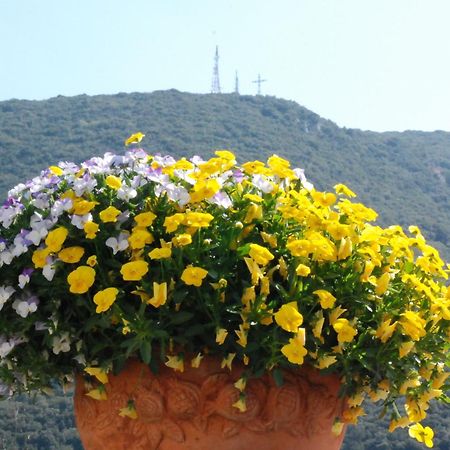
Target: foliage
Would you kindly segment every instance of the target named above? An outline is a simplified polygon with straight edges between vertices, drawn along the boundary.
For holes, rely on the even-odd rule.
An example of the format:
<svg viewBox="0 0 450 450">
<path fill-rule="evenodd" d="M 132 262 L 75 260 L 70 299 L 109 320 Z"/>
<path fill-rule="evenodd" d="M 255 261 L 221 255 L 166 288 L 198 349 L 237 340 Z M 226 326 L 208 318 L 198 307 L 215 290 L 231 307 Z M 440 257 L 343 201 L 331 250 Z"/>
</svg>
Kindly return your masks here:
<svg viewBox="0 0 450 450">
<path fill-rule="evenodd" d="M 245 380 L 269 370 L 278 378 L 280 369 L 310 363 L 322 371 L 340 374 L 348 406 L 341 419 L 352 424 L 364 412 L 361 405 L 366 397 L 374 402 L 382 400 L 392 419 L 390 429 L 409 425 L 410 434 L 420 440 L 424 431 L 420 424 L 432 398 L 440 397 L 448 374 L 443 366 L 450 327 L 450 291 L 442 282 L 447 276 L 437 250 L 428 245 L 417 227 L 411 227 L 409 236 L 397 225 L 385 229 L 369 224 L 378 216 L 372 209 L 348 199 L 356 195 L 342 183 L 335 186 L 335 193 L 318 191 L 307 181 L 301 169 L 292 169 L 288 161 L 273 154 L 265 164 L 255 160 L 238 166 L 233 153 L 221 149 L 210 160 L 152 156 L 138 148 L 119 156 L 109 153 L 78 165 L 65 162 L 42 171 L 41 175 L 12 189 L 0 213 L 0 298 L 2 305 L 0 355 L 3 393 L 48 388 L 53 380 L 70 381 L 74 366 L 93 377 L 90 397 L 103 400 L 109 371 L 119 372 L 128 358 L 137 357 L 156 369 L 161 362 L 180 372 L 186 363 L 198 367 L 205 353 L 218 355 L 229 368 L 236 359 L 248 367 L 237 386 L 243 393 L 236 407 L 245 411 Z M 396 399 L 406 396 L 404 413 L 398 411 Z M 137 132 L 125 144 L 139 143 L 144 135 Z"/>
</svg>

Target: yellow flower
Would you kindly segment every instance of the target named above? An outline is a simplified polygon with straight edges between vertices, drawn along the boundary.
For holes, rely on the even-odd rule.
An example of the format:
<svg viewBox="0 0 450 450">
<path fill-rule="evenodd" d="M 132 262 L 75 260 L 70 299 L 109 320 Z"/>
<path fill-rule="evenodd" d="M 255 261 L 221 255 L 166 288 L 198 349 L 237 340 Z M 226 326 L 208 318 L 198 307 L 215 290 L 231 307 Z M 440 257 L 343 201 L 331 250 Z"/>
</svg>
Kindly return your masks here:
<svg viewBox="0 0 450 450">
<path fill-rule="evenodd" d="M 418 442 L 423 443 L 429 448 L 433 448 L 433 440 L 434 434 L 433 430 L 429 427 L 423 427 L 420 423 L 416 423 L 416 424 L 409 427 L 409 435 L 413 438 L 415 438 Z"/>
<path fill-rule="evenodd" d="M 377 328 L 376 333 L 375 332 L 376 337 L 380 339 L 382 343 L 386 343 L 390 338 L 395 330 L 398 322 L 396 320 L 395 322 L 391 324 L 391 318 L 384 320 L 381 325 Z"/>
<path fill-rule="evenodd" d="M 226 356 L 228 357 L 223 358 L 222 362 L 221 363 L 221 368 L 225 368 L 226 366 L 231 372 L 232 368 L 232 363 L 236 355 L 236 353 L 230 353 Z"/>
<path fill-rule="evenodd" d="M 192 236 L 189 234 L 185 233 L 183 234 L 179 234 L 172 238 L 172 242 L 175 247 L 180 247 L 188 245 L 192 243 Z"/>
<path fill-rule="evenodd" d="M 91 390 L 84 395 L 91 397 L 95 400 L 102 401 L 107 400 L 107 395 L 105 390 L 102 385 L 100 387 Z"/>
<path fill-rule="evenodd" d="M 47 259 L 50 253 L 50 251 L 47 247 L 43 249 L 38 249 L 34 251 L 32 257 L 32 261 L 34 264 L 35 268 L 43 268 L 47 263 Z"/>
<path fill-rule="evenodd" d="M 122 185 L 122 181 L 119 177 L 112 175 L 110 175 L 106 177 L 105 181 L 108 186 L 113 189 L 116 190 L 120 189 Z"/>
<path fill-rule="evenodd" d="M 56 166 L 50 166 L 49 169 L 52 174 L 57 176 L 61 176 L 64 172 L 60 167 Z"/>
<path fill-rule="evenodd" d="M 307 354 L 307 350 L 304 346 L 304 334 L 301 334 L 289 339 L 289 343 L 285 345 L 281 348 L 281 351 L 286 358 L 287 358 L 289 362 L 300 365 L 304 363 L 304 358 Z"/>
<path fill-rule="evenodd" d="M 296 239 L 287 243 L 286 247 L 290 251 L 293 256 L 300 257 L 308 257 L 309 254 L 313 252 L 313 247 L 310 241 L 305 239 Z"/>
<path fill-rule="evenodd" d="M 165 363 L 166 366 L 175 370 L 175 371 L 184 372 L 184 359 L 180 356 L 174 356 L 166 355 L 167 359 Z"/>
<path fill-rule="evenodd" d="M 86 293 L 93 284 L 95 280 L 95 275 L 96 273 L 94 269 L 88 266 L 80 266 L 69 274 L 67 277 L 67 281 L 70 287 L 69 289 L 71 293 L 79 294 Z"/>
<path fill-rule="evenodd" d="M 122 212 L 116 208 L 112 206 L 110 206 L 100 212 L 99 215 L 100 219 L 105 223 L 112 222 L 116 222 L 117 220 L 117 216 Z"/>
<path fill-rule="evenodd" d="M 303 322 L 303 316 L 299 313 L 298 309 L 297 302 L 294 301 L 283 305 L 281 307 L 275 314 L 275 320 L 278 325 L 283 329 L 289 332 L 297 332 L 299 327 Z"/>
<path fill-rule="evenodd" d="M 263 202 L 263 198 L 261 196 L 253 194 L 248 193 L 244 195 L 243 198 L 247 199 L 255 203 L 259 203 Z"/>
<path fill-rule="evenodd" d="M 335 420 L 332 426 L 332 434 L 335 436 L 339 436 L 342 434 L 344 427 L 345 424 L 341 421 L 339 420 Z"/>
<path fill-rule="evenodd" d="M 238 400 L 232 404 L 233 407 L 237 409 L 242 413 L 246 411 L 247 410 L 245 394 L 241 393 L 239 396 Z"/>
<path fill-rule="evenodd" d="M 308 276 L 311 272 L 311 268 L 303 264 L 298 264 L 298 266 L 296 268 L 296 274 L 300 276 L 304 277 Z"/>
<path fill-rule="evenodd" d="M 255 220 L 261 220 L 263 215 L 263 213 L 261 205 L 253 203 L 250 203 L 249 207 L 248 207 L 246 215 L 244 219 L 244 223 L 248 224 L 253 222 Z"/>
<path fill-rule="evenodd" d="M 320 289 L 322 290 L 317 290 L 312 293 L 316 294 L 319 297 L 321 306 L 324 309 L 328 309 L 333 308 L 336 299 L 330 292 Z"/>
<path fill-rule="evenodd" d="M 139 132 L 132 134 L 130 137 L 125 140 L 125 146 L 127 146 L 134 143 L 140 143 L 145 136 L 146 135 L 141 132 Z"/>
<path fill-rule="evenodd" d="M 411 421 L 410 420 L 407 416 L 403 416 L 405 417 L 401 417 L 391 420 L 391 421 L 389 425 L 389 432 L 393 432 L 394 431 L 398 428 L 404 428 L 409 425 Z"/>
<path fill-rule="evenodd" d="M 235 332 L 239 339 L 236 342 L 240 345 L 245 348 L 247 345 L 247 336 L 248 332 L 245 328 L 245 325 L 241 324 L 239 326 L 239 330 L 235 330 Z"/>
<path fill-rule="evenodd" d="M 352 254 L 353 246 L 351 238 L 347 237 L 341 239 L 337 257 L 338 257 L 338 260 L 342 260 L 347 258 Z"/>
<path fill-rule="evenodd" d="M 274 257 L 274 255 L 267 249 L 257 244 L 250 244 L 250 248 L 249 255 L 251 257 L 259 264 L 263 266 L 267 265 Z"/>
<path fill-rule="evenodd" d="M 337 360 L 336 356 L 331 355 L 329 356 L 324 356 L 320 357 L 317 364 L 314 366 L 320 369 L 325 369 L 327 368 L 336 362 Z"/>
<path fill-rule="evenodd" d="M 200 180 L 194 185 L 192 190 L 190 193 L 190 203 L 198 203 L 204 200 L 204 199 L 208 199 L 214 196 L 220 189 L 220 185 L 216 179 L 210 179 L 206 180 Z"/>
<path fill-rule="evenodd" d="M 165 304 L 167 299 L 167 284 L 168 283 L 164 282 L 160 284 L 155 282 L 153 282 L 153 297 L 148 300 L 147 302 L 155 307 L 160 307 L 160 306 Z"/>
<path fill-rule="evenodd" d="M 191 212 L 187 212 L 185 216 L 184 223 L 186 225 L 189 227 L 200 228 L 205 227 L 209 227 L 210 223 L 214 218 L 215 217 L 208 213 Z"/>
<path fill-rule="evenodd" d="M 182 281 L 183 281 L 188 285 L 192 285 L 198 287 L 200 287 L 204 279 L 208 273 L 208 271 L 202 268 L 198 267 L 189 266 L 185 268 L 181 276 Z"/>
<path fill-rule="evenodd" d="M 334 187 L 336 193 L 345 195 L 349 197 L 356 197 L 356 194 L 345 185 L 343 184 L 336 184 Z"/>
<path fill-rule="evenodd" d="M 426 335 L 425 324 L 426 326 L 426 321 L 423 319 L 416 313 L 412 311 L 407 311 L 401 315 L 400 323 L 403 329 L 404 333 L 410 337 L 414 341 L 418 340 Z"/>
<path fill-rule="evenodd" d="M 137 281 L 141 280 L 144 275 L 148 272 L 148 262 L 141 260 L 136 260 L 138 261 L 133 261 L 123 264 L 120 271 L 124 280 L 127 281 Z"/>
<path fill-rule="evenodd" d="M 338 333 L 338 343 L 351 342 L 357 333 L 357 330 L 351 326 L 348 320 L 343 318 L 339 318 L 333 325 L 334 330 Z"/>
<path fill-rule="evenodd" d="M 62 246 L 68 235 L 68 230 L 64 227 L 59 227 L 49 232 L 45 240 L 47 247 L 50 252 L 58 252 L 61 250 Z"/>
<path fill-rule="evenodd" d="M 263 274 L 260 267 L 258 265 L 253 259 L 248 257 L 244 257 L 244 260 L 251 274 L 251 279 L 252 285 L 257 285 L 258 281 L 263 278 Z"/>
<path fill-rule="evenodd" d="M 94 377 L 101 383 L 103 384 L 107 384 L 109 380 L 108 379 L 107 373 L 104 369 L 96 367 L 86 367 L 84 370 L 85 372 Z"/>
<path fill-rule="evenodd" d="M 219 343 L 217 344 L 222 345 L 224 342 L 228 334 L 228 332 L 226 329 L 222 328 L 218 328 L 216 332 L 216 343 Z"/>
<path fill-rule="evenodd" d="M 86 262 L 88 266 L 93 267 L 96 265 L 97 265 L 97 257 L 96 255 L 92 255 L 90 256 L 89 256 Z"/>
<path fill-rule="evenodd" d="M 58 258 L 62 261 L 66 263 L 75 263 L 79 262 L 84 254 L 85 251 L 83 247 L 78 246 L 71 246 L 73 247 L 68 247 L 62 250 L 58 253 Z"/>
<path fill-rule="evenodd" d="M 112 305 L 115 301 L 118 293 L 119 292 L 117 288 L 110 287 L 100 291 L 95 294 L 93 298 L 94 303 L 97 304 L 96 313 L 106 312 Z"/>
<path fill-rule="evenodd" d="M 245 389 L 247 381 L 245 377 L 240 377 L 234 384 L 234 386 L 241 392 L 243 392 Z"/>
<path fill-rule="evenodd" d="M 172 252 L 171 248 L 167 247 L 163 247 L 165 248 L 156 248 L 149 252 L 148 255 L 151 259 L 162 259 L 171 257 Z"/>
<path fill-rule="evenodd" d="M 119 416 L 123 417 L 127 417 L 133 420 L 137 419 L 138 417 L 138 415 L 133 402 L 129 402 L 127 406 L 119 410 Z"/>
<path fill-rule="evenodd" d="M 146 227 L 151 226 L 156 216 L 153 212 L 147 211 L 149 212 L 144 212 L 139 214 L 134 217 L 135 222 L 136 222 L 138 227 Z"/>
<path fill-rule="evenodd" d="M 94 201 L 89 201 L 82 199 L 78 199 L 78 198 L 74 200 L 73 209 L 73 213 L 76 215 L 80 215 L 82 216 L 88 214 L 95 206 L 99 204 L 98 202 Z"/>
<path fill-rule="evenodd" d="M 191 361 L 191 367 L 195 368 L 199 368 L 202 360 L 204 356 L 200 353 L 198 353 Z"/>
<path fill-rule="evenodd" d="M 413 341 L 409 341 L 401 344 L 399 348 L 399 357 L 402 358 L 408 354 L 413 348 L 415 344 Z"/>
<path fill-rule="evenodd" d="M 389 285 L 390 277 L 389 273 L 385 271 L 377 280 L 377 285 L 376 283 L 375 293 L 380 296 L 384 294 L 387 290 Z"/>
<path fill-rule="evenodd" d="M 89 221 L 84 224 L 83 228 L 86 234 L 86 238 L 89 239 L 94 239 L 99 229 L 99 225 L 97 223 L 90 221 Z"/>
<path fill-rule="evenodd" d="M 176 231 L 179 226 L 183 223 L 185 216 L 184 214 L 180 213 L 176 213 L 175 215 L 169 216 L 166 217 L 163 225 L 166 229 L 166 232 L 169 233 Z"/>
<path fill-rule="evenodd" d="M 140 249 L 144 248 L 146 244 L 151 244 L 154 240 L 153 235 L 145 229 L 135 228 L 131 234 L 128 239 L 129 244 L 132 249 Z"/>
</svg>

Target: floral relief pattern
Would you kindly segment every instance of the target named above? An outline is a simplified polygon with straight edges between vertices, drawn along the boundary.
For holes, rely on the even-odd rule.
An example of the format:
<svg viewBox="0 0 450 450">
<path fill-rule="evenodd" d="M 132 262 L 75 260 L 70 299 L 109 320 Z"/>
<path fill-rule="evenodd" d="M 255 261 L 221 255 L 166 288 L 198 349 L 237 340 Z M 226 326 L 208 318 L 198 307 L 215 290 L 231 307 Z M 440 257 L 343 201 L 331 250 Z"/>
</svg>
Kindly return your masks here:
<svg viewBox="0 0 450 450">
<path fill-rule="evenodd" d="M 95 400 L 85 395 L 90 387 L 80 376 L 77 381 L 77 387 L 74 401 L 78 428 L 86 450 L 112 449 L 155 450 L 161 449 L 162 443 L 168 440 L 182 444 L 193 435 L 215 433 L 225 440 L 242 433 L 264 433 L 281 432 L 291 436 L 308 438 L 312 434 L 331 433 L 331 427 L 342 406 L 342 401 L 337 395 L 339 384 L 335 378 L 330 388 L 329 377 L 320 376 L 313 370 L 297 373 L 285 372 L 283 385 L 278 387 L 269 375 L 249 380 L 245 389 L 246 410 L 242 412 L 233 406 L 241 394 L 234 384 L 240 375 L 233 371 L 209 368 L 205 370 L 189 369 L 182 375 L 164 367 L 158 375 L 152 374 L 147 366 L 134 361 L 118 376 L 110 376 L 106 387 L 107 400 Z M 136 419 L 120 416 L 119 411 L 132 399 L 137 415 Z"/>
</svg>

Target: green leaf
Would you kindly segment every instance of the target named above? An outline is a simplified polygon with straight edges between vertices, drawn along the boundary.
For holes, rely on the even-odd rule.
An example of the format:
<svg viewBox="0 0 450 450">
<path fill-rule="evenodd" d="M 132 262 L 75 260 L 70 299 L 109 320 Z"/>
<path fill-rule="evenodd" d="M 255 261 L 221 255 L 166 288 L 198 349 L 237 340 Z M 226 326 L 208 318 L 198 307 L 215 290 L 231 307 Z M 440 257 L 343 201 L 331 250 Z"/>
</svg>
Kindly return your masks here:
<svg viewBox="0 0 450 450">
<path fill-rule="evenodd" d="M 186 322 L 192 318 L 193 316 L 194 318 L 194 313 L 186 311 L 181 311 L 172 316 L 170 323 L 176 325 Z"/>
<path fill-rule="evenodd" d="M 151 360 L 152 354 L 152 348 L 151 341 L 145 340 L 141 342 L 140 349 L 140 355 L 142 359 L 142 360 L 145 364 L 149 364 Z"/>
<path fill-rule="evenodd" d="M 272 373 L 273 378 L 277 387 L 281 387 L 284 383 L 284 379 L 283 374 L 281 370 L 277 368 L 275 368 Z"/>
</svg>

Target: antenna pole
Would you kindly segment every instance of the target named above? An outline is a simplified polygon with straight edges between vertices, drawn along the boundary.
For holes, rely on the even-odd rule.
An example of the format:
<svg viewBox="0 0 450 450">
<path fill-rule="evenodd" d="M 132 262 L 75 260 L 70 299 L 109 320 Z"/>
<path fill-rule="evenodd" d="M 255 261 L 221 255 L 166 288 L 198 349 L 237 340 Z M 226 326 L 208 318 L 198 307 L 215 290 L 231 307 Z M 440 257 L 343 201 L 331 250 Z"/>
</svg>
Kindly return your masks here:
<svg viewBox="0 0 450 450">
<path fill-rule="evenodd" d="M 235 88 L 234 93 L 239 95 L 239 84 L 238 73 L 236 70 L 235 75 Z"/>
<path fill-rule="evenodd" d="M 216 49 L 215 53 L 214 62 L 213 73 L 211 87 L 211 93 L 216 94 L 220 94 L 221 92 L 219 76 L 219 58 L 218 47 L 216 44 Z"/>
</svg>

